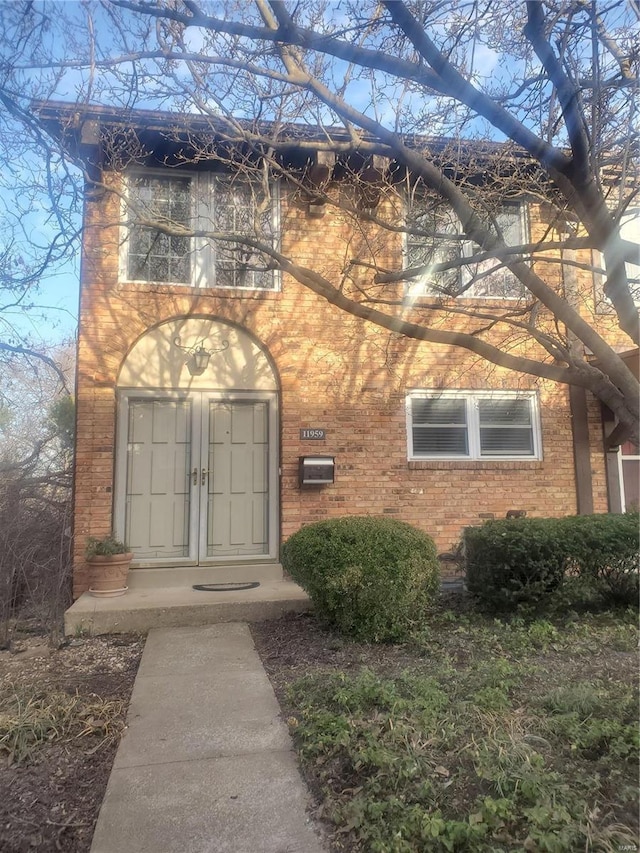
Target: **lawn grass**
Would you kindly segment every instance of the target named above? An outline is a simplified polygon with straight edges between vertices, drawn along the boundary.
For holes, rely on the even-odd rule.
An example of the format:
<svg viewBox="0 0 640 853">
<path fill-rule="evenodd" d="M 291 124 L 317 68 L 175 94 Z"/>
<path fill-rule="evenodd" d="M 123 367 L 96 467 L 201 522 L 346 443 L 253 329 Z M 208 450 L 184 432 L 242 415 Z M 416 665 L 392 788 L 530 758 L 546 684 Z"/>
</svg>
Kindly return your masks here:
<svg viewBox="0 0 640 853">
<path fill-rule="evenodd" d="M 334 849 L 360 853 L 418 853 L 426 851 L 550 851 L 637 851 L 638 751 L 636 662 L 637 630 L 634 612 L 551 620 L 501 622 L 473 613 L 452 612 L 439 608 L 428 615 L 423 629 L 398 653 L 345 643 L 341 648 L 342 668 L 322 663 L 288 685 L 287 704 L 288 721 L 307 777 L 320 800 L 322 817 L 329 823 Z"/>
</svg>

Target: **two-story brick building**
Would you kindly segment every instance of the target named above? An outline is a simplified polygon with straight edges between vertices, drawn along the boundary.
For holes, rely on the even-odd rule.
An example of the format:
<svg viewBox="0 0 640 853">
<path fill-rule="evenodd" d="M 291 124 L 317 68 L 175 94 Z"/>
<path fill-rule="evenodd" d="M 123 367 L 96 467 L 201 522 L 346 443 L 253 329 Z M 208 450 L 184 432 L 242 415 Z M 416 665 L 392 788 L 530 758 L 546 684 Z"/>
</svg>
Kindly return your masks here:
<svg viewBox="0 0 640 853">
<path fill-rule="evenodd" d="M 491 364 L 467 349 L 410 339 L 345 312 L 282 270 L 274 269 L 247 244 L 209 240 L 205 232 L 235 233 L 252 221 L 283 255 L 339 281 L 355 239 L 351 220 L 337 207 L 321 204 L 284 177 L 258 189 L 218 155 L 210 160 L 182 157 L 173 116 L 147 112 L 121 117 L 102 109 L 84 111 L 50 103 L 39 114 L 84 162 L 92 183 L 85 204 L 77 373 L 77 446 L 75 484 L 76 595 L 87 588 L 83 551 L 86 537 L 115 530 L 134 551 L 133 570 L 202 568 L 278 564 L 280 543 L 303 524 L 345 514 L 390 515 L 416 525 L 433 536 L 440 551 L 452 548 L 464 526 L 517 509 L 539 517 L 621 508 L 618 455 L 604 450 L 601 405 L 584 391 Z M 524 196 L 501 209 L 502 224 L 514 242 L 540 238 L 550 229 L 547 212 Z M 494 305 L 516 297 L 507 271 L 481 276 L 464 292 L 468 303 Z M 391 266 L 420 255 L 420 244 L 408 237 L 368 235 Z M 577 281 L 595 313 L 594 277 L 581 270 Z M 450 327 L 465 331 L 471 322 L 462 314 L 449 315 Z M 101 125 L 120 128 L 106 152 Z M 397 307 L 399 315 L 411 317 L 411 303 Z"/>
</svg>

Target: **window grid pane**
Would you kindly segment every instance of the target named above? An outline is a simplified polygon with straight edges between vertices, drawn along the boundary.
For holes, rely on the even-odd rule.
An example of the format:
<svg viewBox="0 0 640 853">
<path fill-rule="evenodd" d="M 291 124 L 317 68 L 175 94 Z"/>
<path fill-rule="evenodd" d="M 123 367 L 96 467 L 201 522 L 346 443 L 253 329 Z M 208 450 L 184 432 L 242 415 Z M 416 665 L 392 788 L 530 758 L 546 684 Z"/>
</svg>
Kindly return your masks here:
<svg viewBox="0 0 640 853">
<path fill-rule="evenodd" d="M 407 216 L 407 224 L 410 229 L 425 232 L 425 236 L 407 233 L 407 267 L 425 267 L 425 270 L 407 283 L 409 292 L 413 295 L 455 295 L 459 288 L 460 271 L 456 266 L 452 270 L 433 271 L 434 265 L 453 263 L 459 260 L 461 253 L 461 243 L 456 237 L 460 231 L 458 221 L 452 211 L 429 207 L 418 198 L 413 198 Z"/>
<path fill-rule="evenodd" d="M 531 427 L 531 415 L 530 400 L 526 398 L 502 399 L 492 399 L 479 399 L 478 404 L 480 425 L 505 425 L 510 426 L 516 424 Z"/>
<path fill-rule="evenodd" d="M 413 446 L 414 454 L 453 456 L 469 456 L 467 427 L 435 427 L 413 426 Z"/>
<path fill-rule="evenodd" d="M 273 246 L 274 242 L 274 211 L 272 205 L 262 207 L 256 197 L 257 188 L 245 181 L 239 182 L 227 177 L 216 177 L 214 192 L 214 227 L 216 231 L 227 232 L 248 237 L 261 239 Z M 215 256 L 216 286 L 261 289 L 273 289 L 275 285 L 274 272 L 267 268 L 264 257 L 252 247 L 233 241 L 216 241 L 213 247 Z"/>
<path fill-rule="evenodd" d="M 463 277 L 467 282 L 475 278 L 465 292 L 466 296 L 477 298 L 517 299 L 522 297 L 526 291 L 522 284 L 509 269 L 496 258 L 489 258 L 476 264 L 472 263 L 465 265 Z M 525 243 L 522 209 L 519 204 L 505 204 L 495 217 L 497 225 L 502 234 L 504 242 L 509 246 L 516 246 Z M 466 254 L 472 256 L 482 252 L 481 248 L 468 243 Z"/>
<path fill-rule="evenodd" d="M 128 277 L 133 280 L 168 282 L 187 284 L 191 283 L 191 241 L 188 236 L 167 234 L 152 227 L 140 224 L 141 219 L 153 220 L 166 223 L 169 227 L 178 225 L 189 228 L 191 224 L 191 179 L 186 177 L 135 176 L 129 183 L 130 213 L 133 223 L 129 230 L 128 261 Z"/>
<path fill-rule="evenodd" d="M 630 439 L 620 446 L 620 451 L 622 456 L 627 456 L 636 457 L 640 455 L 640 446 L 636 444 Z"/>
<path fill-rule="evenodd" d="M 532 430 L 528 427 L 484 427 L 480 428 L 480 438 L 481 456 L 501 455 L 532 456 L 534 452 Z"/>
<path fill-rule="evenodd" d="M 414 423 L 425 425 L 466 425 L 467 421 L 466 408 L 466 402 L 464 398 L 453 399 L 440 398 L 423 399 L 417 398 L 412 400 L 413 414 Z"/>
</svg>

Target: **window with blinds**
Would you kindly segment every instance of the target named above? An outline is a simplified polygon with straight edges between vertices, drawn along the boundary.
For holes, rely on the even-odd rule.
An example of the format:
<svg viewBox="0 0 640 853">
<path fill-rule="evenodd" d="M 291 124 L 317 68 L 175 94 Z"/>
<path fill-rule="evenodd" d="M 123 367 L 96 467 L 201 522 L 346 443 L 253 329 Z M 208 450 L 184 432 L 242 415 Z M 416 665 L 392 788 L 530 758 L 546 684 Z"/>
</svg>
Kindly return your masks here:
<svg viewBox="0 0 640 853">
<path fill-rule="evenodd" d="M 414 454 L 427 456 L 436 455 L 468 457 L 469 453 L 468 430 L 466 403 L 465 399 L 421 398 L 412 398 L 411 405 L 413 448 Z"/>
<path fill-rule="evenodd" d="M 407 427 L 409 459 L 541 459 L 540 431 L 537 398 L 534 392 L 449 391 L 445 392 L 414 391 L 407 398 Z"/>
<path fill-rule="evenodd" d="M 481 399 L 477 401 L 480 456 L 508 455 L 513 456 L 534 456 L 532 413 L 531 408 L 531 399 L 515 398 L 511 399 Z"/>
<path fill-rule="evenodd" d="M 125 281 L 243 289 L 278 289 L 279 277 L 269 266 L 269 259 L 250 243 L 261 242 L 274 249 L 278 244 L 279 213 L 277 184 L 272 185 L 266 194 L 262 183 L 252 182 L 245 177 L 211 173 L 189 174 L 149 169 L 128 173 L 126 180 L 127 197 L 124 210 L 125 218 L 121 278 Z M 208 233 L 216 233 L 216 239 L 208 238 Z"/>
</svg>

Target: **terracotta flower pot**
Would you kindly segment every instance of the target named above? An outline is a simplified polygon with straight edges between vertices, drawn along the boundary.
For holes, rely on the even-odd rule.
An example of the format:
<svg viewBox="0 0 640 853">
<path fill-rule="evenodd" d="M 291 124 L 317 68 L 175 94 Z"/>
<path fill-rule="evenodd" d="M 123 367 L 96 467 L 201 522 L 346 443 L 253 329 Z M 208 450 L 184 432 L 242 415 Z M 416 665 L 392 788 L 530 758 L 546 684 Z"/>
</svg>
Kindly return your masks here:
<svg viewBox="0 0 640 853">
<path fill-rule="evenodd" d="M 87 559 L 89 570 L 89 592 L 95 597 L 112 597 L 122 595 L 128 590 L 127 583 L 129 568 L 134 554 L 128 553 L 105 556 L 94 556 Z"/>
</svg>

